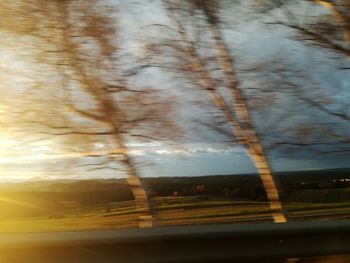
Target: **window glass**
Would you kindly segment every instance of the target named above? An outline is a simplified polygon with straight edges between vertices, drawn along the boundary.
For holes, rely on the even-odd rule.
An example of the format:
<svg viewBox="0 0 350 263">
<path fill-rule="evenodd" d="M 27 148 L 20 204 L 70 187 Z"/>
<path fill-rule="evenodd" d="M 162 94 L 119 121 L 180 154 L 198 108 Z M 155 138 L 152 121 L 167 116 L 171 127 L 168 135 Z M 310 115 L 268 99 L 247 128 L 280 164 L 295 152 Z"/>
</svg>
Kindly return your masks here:
<svg viewBox="0 0 350 263">
<path fill-rule="evenodd" d="M 132 228 L 180 225 L 250 223 L 348 219 L 350 208 L 349 142 L 350 138 L 350 61 L 350 7 L 347 1 L 276 1 L 270 0 L 228 1 L 190 0 L 108 1 L 2 0 L 0 4 L 0 193 L 0 232 L 27 232 Z"/>
</svg>

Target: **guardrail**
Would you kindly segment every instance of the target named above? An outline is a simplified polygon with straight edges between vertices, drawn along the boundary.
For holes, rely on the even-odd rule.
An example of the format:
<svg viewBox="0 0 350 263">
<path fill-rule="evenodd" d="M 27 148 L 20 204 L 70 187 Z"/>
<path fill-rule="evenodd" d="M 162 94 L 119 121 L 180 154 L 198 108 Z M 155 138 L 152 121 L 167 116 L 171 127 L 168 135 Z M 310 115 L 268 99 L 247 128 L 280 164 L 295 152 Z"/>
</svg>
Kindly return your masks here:
<svg viewBox="0 0 350 263">
<path fill-rule="evenodd" d="M 237 260 L 238 262 L 263 259 L 273 259 L 350 253 L 350 221 L 331 221 L 327 222 L 294 222 L 279 224 L 268 223 L 256 224 L 216 225 L 177 227 L 161 227 L 140 229 L 93 231 L 59 232 L 46 233 L 0 234 L 0 263 L 27 262 L 33 263 L 38 262 L 52 263 L 59 262 L 69 263 L 74 262 L 114 262 L 131 263 L 138 262 L 142 263 L 155 262 L 233 262 Z"/>
</svg>

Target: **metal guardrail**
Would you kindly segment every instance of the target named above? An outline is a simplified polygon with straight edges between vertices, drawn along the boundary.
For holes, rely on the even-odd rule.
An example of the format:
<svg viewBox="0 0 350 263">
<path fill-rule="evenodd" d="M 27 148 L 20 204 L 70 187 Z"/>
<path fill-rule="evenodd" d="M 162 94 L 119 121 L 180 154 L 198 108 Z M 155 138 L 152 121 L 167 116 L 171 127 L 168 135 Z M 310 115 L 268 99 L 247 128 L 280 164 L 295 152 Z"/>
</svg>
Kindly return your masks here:
<svg viewBox="0 0 350 263">
<path fill-rule="evenodd" d="M 145 263 L 152 262 L 236 262 L 245 262 L 250 260 L 260 262 L 259 259 L 274 259 L 292 257 L 313 256 L 350 253 L 350 221 L 330 221 L 326 222 L 294 222 L 279 224 L 268 223 L 256 224 L 215 225 L 180 227 L 164 227 L 140 229 L 93 231 L 60 232 L 46 233 L 0 234 L 0 263 L 27 262 L 33 263 L 40 262 L 50 263 L 61 262 L 67 263 L 76 262 L 120 262 L 124 263 L 133 262 Z"/>
</svg>

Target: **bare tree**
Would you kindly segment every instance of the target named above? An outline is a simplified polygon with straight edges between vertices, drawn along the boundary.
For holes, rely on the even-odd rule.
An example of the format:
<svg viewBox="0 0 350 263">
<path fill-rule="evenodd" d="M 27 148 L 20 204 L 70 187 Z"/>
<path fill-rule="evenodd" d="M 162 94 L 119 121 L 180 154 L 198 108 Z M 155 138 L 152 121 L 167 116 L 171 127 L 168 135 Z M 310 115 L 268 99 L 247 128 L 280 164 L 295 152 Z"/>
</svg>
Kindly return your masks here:
<svg viewBox="0 0 350 263">
<path fill-rule="evenodd" d="M 291 1 L 269 0 L 256 0 L 255 3 L 258 3 L 259 10 L 268 13 L 272 10 L 277 9 L 281 10 L 285 18 L 271 23 L 287 26 L 298 33 L 298 38 L 323 47 L 343 55 L 348 58 L 350 57 L 350 3 L 346 0 L 313 0 Z M 303 16 L 299 16 L 298 12 L 293 11 L 293 5 L 298 6 L 298 3 L 305 6 L 310 5 L 310 9 L 318 10 L 315 15 L 306 14 L 307 19 Z M 322 12 L 316 7 L 324 7 L 326 12 Z"/>
<path fill-rule="evenodd" d="M 139 227 L 151 227 L 154 222 L 150 201 L 142 183 L 138 165 L 130 153 L 127 145 L 130 140 L 138 141 L 166 139 L 169 130 L 174 137 L 176 129 L 168 117 L 171 109 L 171 103 L 159 94 L 158 90 L 146 87 L 131 87 L 126 78 L 130 76 L 124 72 L 123 67 L 118 64 L 120 50 L 117 38 L 117 23 L 115 12 L 101 1 L 48 1 L 36 0 L 29 5 L 34 11 L 28 16 L 34 16 L 39 23 L 33 23 L 31 32 L 21 31 L 17 34 L 33 34 L 42 41 L 43 45 L 37 55 L 39 62 L 54 68 L 55 78 L 59 78 L 61 86 L 54 89 L 54 97 L 60 100 L 64 109 L 59 114 L 65 118 L 42 118 L 32 123 L 36 123 L 36 132 L 41 129 L 48 135 L 57 135 L 66 136 L 68 142 L 74 145 L 81 143 L 90 144 L 96 141 L 112 145 L 107 151 L 88 151 L 81 155 L 101 160 L 87 165 L 93 166 L 97 169 L 116 169 L 125 173 L 129 184 L 134 195 L 137 208 L 140 212 L 139 221 Z M 53 103 L 52 98 L 46 98 L 48 87 L 42 87 L 38 97 Z M 48 113 L 54 105 L 52 105 L 47 109 Z"/>
<path fill-rule="evenodd" d="M 269 133 L 260 132 L 264 140 L 267 150 L 275 150 L 291 152 L 295 152 L 301 150 L 313 151 L 317 154 L 340 153 L 345 153 L 349 152 L 350 133 L 349 135 L 350 105 L 346 100 L 337 98 L 337 94 L 345 91 L 336 86 L 323 88 L 315 76 L 316 72 L 299 67 L 294 63 L 283 60 L 278 56 L 275 60 L 264 61 L 251 67 L 246 73 L 246 77 L 251 79 L 259 84 L 258 87 L 250 87 L 256 95 L 254 99 L 260 101 L 256 103 L 263 106 L 255 112 L 259 114 L 266 114 L 272 118 L 272 123 L 266 129 Z M 274 109 L 280 109 L 277 113 Z M 288 99 L 289 105 L 285 104 Z M 268 108 L 266 105 L 268 101 Z"/>
<path fill-rule="evenodd" d="M 185 76 L 191 78 L 198 87 L 209 95 L 213 104 L 223 113 L 226 122 L 230 127 L 232 134 L 232 141 L 236 141 L 243 146 L 260 176 L 268 198 L 274 222 L 285 222 L 286 219 L 282 210 L 282 206 L 276 184 L 274 179 L 267 159 L 260 141 L 256 133 L 243 95 L 238 82 L 233 58 L 226 46 L 222 36 L 219 23 L 218 11 L 219 1 L 188 1 L 180 3 L 176 3 L 173 1 L 165 1 L 166 7 L 173 24 L 169 26 L 164 25 L 162 26 L 169 29 L 177 34 L 177 38 L 160 43 L 160 47 L 175 51 L 175 56 L 179 58 L 179 65 L 174 68 L 180 69 Z M 220 91 L 220 86 L 218 83 L 218 77 L 221 77 L 221 81 L 227 89 L 231 95 L 232 100 L 227 101 L 224 96 Z M 184 21 L 188 18 L 192 17 L 197 21 L 191 21 L 191 29 Z M 208 45 L 215 51 L 211 52 L 207 48 L 203 53 L 203 47 Z M 202 38 L 205 34 L 206 40 L 204 44 L 195 37 Z M 218 69 L 215 73 L 211 68 L 212 64 L 216 64 Z M 199 24 L 204 20 L 199 17 L 205 18 L 205 26 Z"/>
<path fill-rule="evenodd" d="M 258 73 L 260 80 L 265 79 L 265 83 L 260 88 L 260 92 L 271 94 L 284 94 L 281 96 L 292 98 L 295 102 L 296 108 L 305 109 L 318 115 L 322 115 L 326 117 L 324 121 L 308 120 L 312 122 L 296 124 L 288 128 L 289 135 L 281 140 L 275 140 L 269 147 L 287 147 L 291 146 L 295 149 L 307 147 L 316 150 L 321 153 L 345 153 L 349 151 L 347 146 L 349 141 L 348 126 L 350 118 L 349 111 L 349 104 L 342 99 L 336 98 L 336 94 L 347 94 L 345 90 L 341 88 L 341 84 L 334 83 L 326 88 L 322 87 L 322 83 L 314 77 L 318 62 L 314 61 L 313 69 L 309 68 L 304 69 L 297 63 L 293 63 L 283 54 L 277 54 L 276 58 L 260 63 L 248 71 Z M 268 24 L 274 27 L 281 25 L 291 29 L 295 34 L 296 39 L 305 43 L 311 44 L 310 50 L 320 47 L 338 54 L 338 59 L 343 60 L 345 66 L 339 66 L 336 70 L 349 69 L 346 58 L 349 58 L 350 52 L 349 32 L 350 24 L 350 6 L 348 1 L 336 0 L 329 0 L 325 1 L 317 0 L 283 1 L 275 0 L 253 0 L 260 12 L 269 14 Z M 271 10 L 276 11 L 281 11 L 282 17 L 276 12 L 271 15 Z M 306 11 L 314 10 L 313 14 Z"/>
<path fill-rule="evenodd" d="M 112 136 L 115 147 L 110 156 L 111 160 L 116 159 L 123 164 L 125 171 L 128 176 L 128 181 L 134 195 L 137 206 L 143 214 L 140 218 L 140 227 L 148 227 L 153 225 L 153 219 L 150 201 L 140 179 L 140 173 L 127 147 L 127 137 L 159 138 L 159 134 L 155 134 L 155 129 L 169 125 L 164 117 L 169 109 L 165 103 L 154 102 L 151 89 L 131 89 L 124 79 L 116 58 L 118 49 L 115 38 L 115 25 L 107 13 L 103 14 L 96 12 L 96 6 L 91 3 L 79 3 L 67 2 L 56 4 L 58 20 L 63 27 L 61 41 L 64 58 L 78 82 L 79 87 L 92 99 L 94 108 L 88 108 L 72 103 L 71 112 L 105 127 L 106 131 Z M 90 50 L 89 45 L 97 47 Z M 153 129 L 147 132 L 151 124 Z M 96 51 L 97 55 L 90 55 Z M 98 7 L 100 13 L 102 7 Z"/>
</svg>

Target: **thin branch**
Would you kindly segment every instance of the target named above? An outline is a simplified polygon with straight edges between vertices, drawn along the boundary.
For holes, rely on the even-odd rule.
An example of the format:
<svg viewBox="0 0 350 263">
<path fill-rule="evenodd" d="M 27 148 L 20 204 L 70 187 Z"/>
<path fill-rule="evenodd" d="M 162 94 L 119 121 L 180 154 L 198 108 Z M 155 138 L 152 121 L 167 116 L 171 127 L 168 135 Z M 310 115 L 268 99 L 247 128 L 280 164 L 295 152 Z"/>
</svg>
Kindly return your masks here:
<svg viewBox="0 0 350 263">
<path fill-rule="evenodd" d="M 73 107 L 69 105 L 64 105 L 66 106 L 68 110 L 81 116 L 86 118 L 91 119 L 95 121 L 104 123 L 106 126 L 108 123 L 108 121 L 106 117 L 101 115 L 94 114 L 87 111 L 81 110 L 75 107 Z"/>
</svg>

